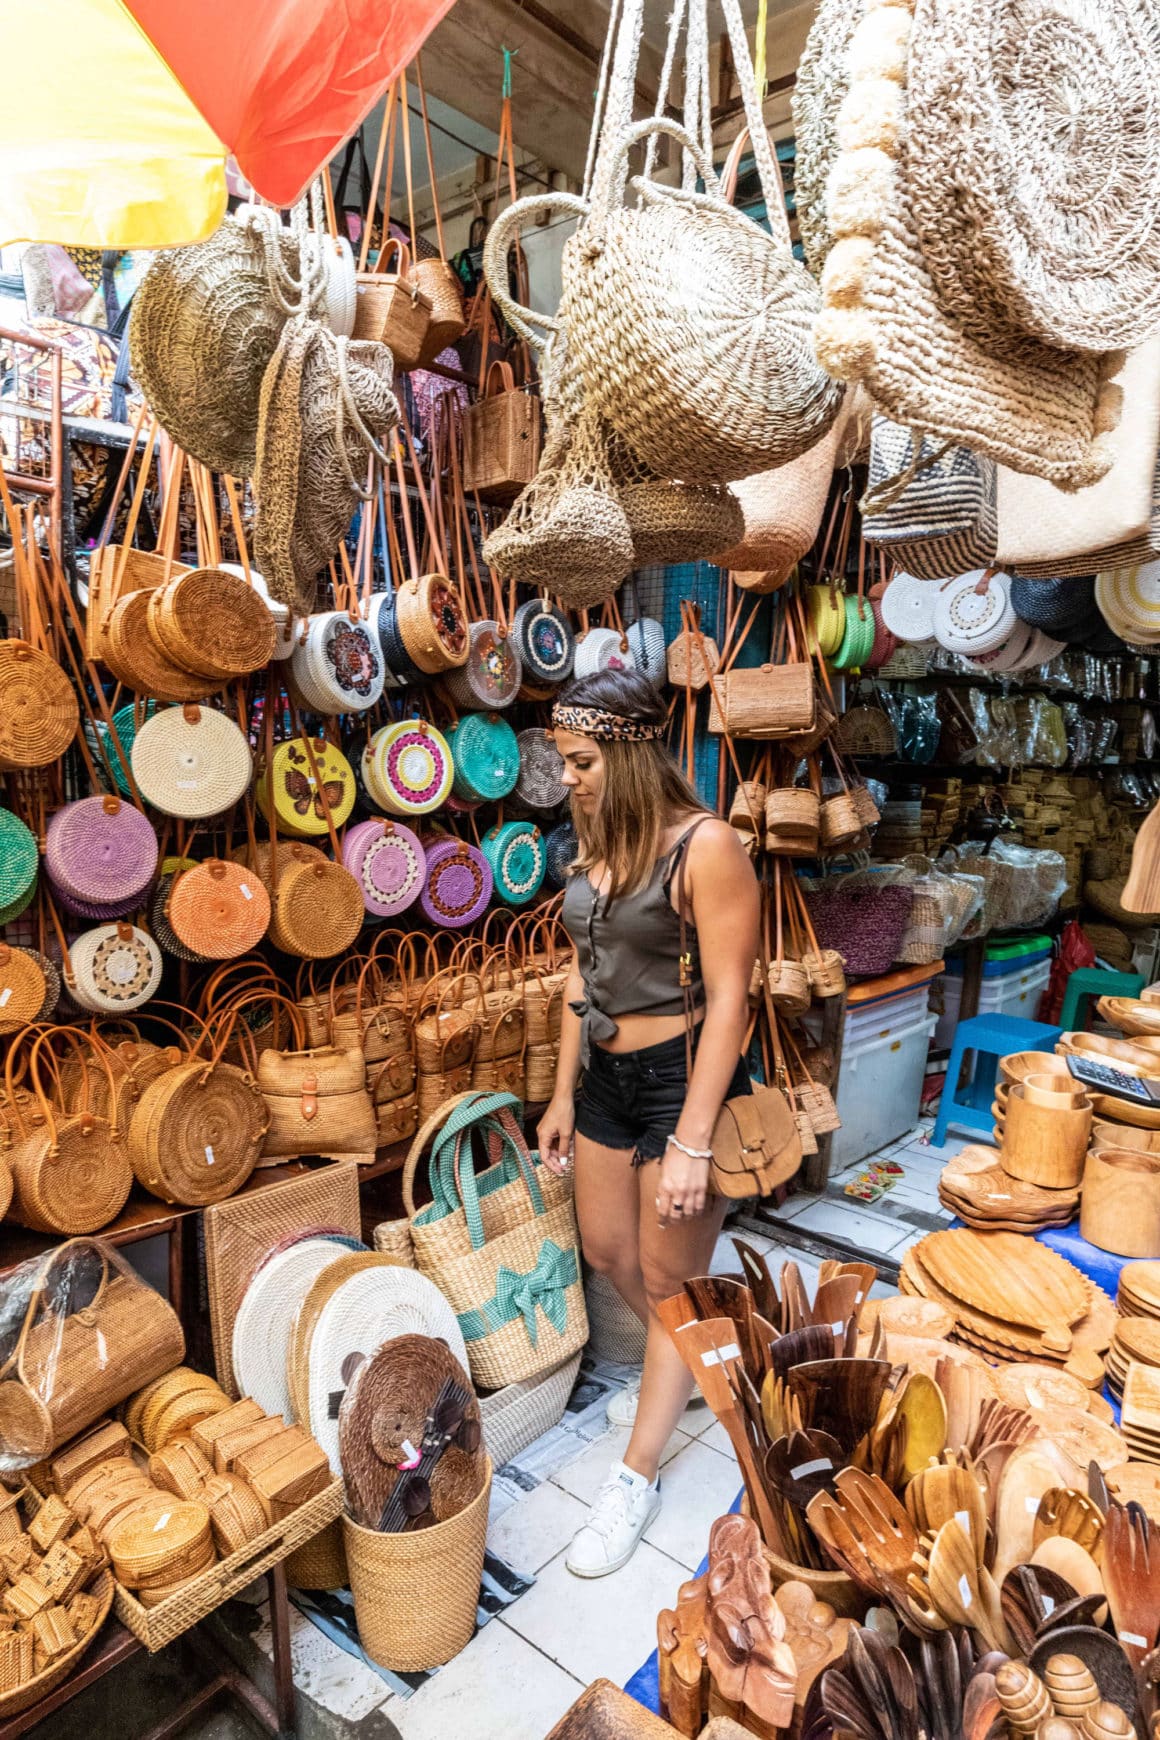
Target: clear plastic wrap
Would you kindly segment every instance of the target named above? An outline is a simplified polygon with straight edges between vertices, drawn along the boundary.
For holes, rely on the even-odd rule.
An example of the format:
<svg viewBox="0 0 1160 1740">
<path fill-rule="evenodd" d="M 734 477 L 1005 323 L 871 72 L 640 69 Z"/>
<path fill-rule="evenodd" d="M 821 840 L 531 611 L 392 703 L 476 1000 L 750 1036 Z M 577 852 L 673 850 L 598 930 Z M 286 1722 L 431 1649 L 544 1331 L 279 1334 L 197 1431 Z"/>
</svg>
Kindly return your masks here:
<svg viewBox="0 0 1160 1740">
<path fill-rule="evenodd" d="M 0 1474 L 15 1473 L 39 1461 L 135 1391 L 182 1363 L 185 1337 L 175 1310 L 131 1269 L 114 1246 L 95 1238 L 75 1238 L 9 1272 L 0 1291 Z"/>
<path fill-rule="evenodd" d="M 1050 850 L 1025 847 L 998 838 L 989 847 L 970 841 L 945 854 L 940 867 L 961 870 L 984 879 L 985 891 L 982 908 L 961 932 L 964 941 L 994 930 L 1016 929 L 1042 925 L 1053 915 L 1067 885 L 1067 863 L 1061 854 Z"/>
<path fill-rule="evenodd" d="M 901 867 L 912 880 L 913 904 L 897 957 L 899 962 L 909 965 L 932 964 L 941 959 L 982 905 L 984 888 L 981 878 L 957 873 L 935 865 L 921 855 L 905 858 Z"/>
</svg>

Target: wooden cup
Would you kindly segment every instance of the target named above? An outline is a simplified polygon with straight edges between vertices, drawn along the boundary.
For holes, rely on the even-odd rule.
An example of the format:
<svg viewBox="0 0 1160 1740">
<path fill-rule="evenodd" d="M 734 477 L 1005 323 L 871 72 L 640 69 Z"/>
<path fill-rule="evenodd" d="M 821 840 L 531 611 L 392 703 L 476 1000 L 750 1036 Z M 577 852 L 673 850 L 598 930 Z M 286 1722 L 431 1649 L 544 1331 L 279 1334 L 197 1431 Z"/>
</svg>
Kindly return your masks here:
<svg viewBox="0 0 1160 1740">
<path fill-rule="evenodd" d="M 1089 1153 L 1084 1170 L 1080 1220 L 1081 1235 L 1097 1247 L 1120 1256 L 1141 1259 L 1160 1258 L 1160 1157 L 1129 1148 L 1093 1150 Z"/>
<path fill-rule="evenodd" d="M 1042 1072 L 1029 1074 L 1021 1083 L 1024 1100 L 1029 1104 L 1043 1106 L 1050 1110 L 1082 1106 L 1086 1100 L 1086 1090 L 1068 1074 L 1065 1082 L 1059 1075 Z"/>
<path fill-rule="evenodd" d="M 1073 1189 L 1081 1182 L 1093 1121 L 1091 1105 L 1053 1107 L 1034 1104 L 1026 1100 L 1022 1084 L 1011 1087 L 1008 1098 L 1000 1159 L 1003 1170 L 1013 1177 L 1051 1189 Z"/>
</svg>

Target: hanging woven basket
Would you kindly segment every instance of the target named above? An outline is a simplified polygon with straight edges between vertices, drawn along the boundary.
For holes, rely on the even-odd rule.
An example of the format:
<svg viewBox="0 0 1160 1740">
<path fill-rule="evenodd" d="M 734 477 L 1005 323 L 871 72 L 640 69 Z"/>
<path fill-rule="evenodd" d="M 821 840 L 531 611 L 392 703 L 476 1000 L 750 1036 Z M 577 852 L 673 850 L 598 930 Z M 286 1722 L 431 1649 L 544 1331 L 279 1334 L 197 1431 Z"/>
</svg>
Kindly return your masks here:
<svg viewBox="0 0 1160 1740">
<path fill-rule="evenodd" d="M 395 916 L 418 901 L 425 878 L 426 858 L 423 846 L 417 835 L 401 823 L 375 818 L 347 830 L 343 843 L 343 862 L 359 884 L 367 911 L 378 917 Z"/>
<path fill-rule="evenodd" d="M 272 758 L 273 809 L 280 832 L 305 838 L 328 834 L 327 807 L 335 828 L 341 827 L 350 816 L 357 795 L 353 770 L 345 755 L 322 737 L 310 738 L 309 749 L 300 736 L 275 745 Z M 256 784 L 256 797 L 259 810 L 266 815 L 269 805 L 268 774 L 264 770 Z"/>
<path fill-rule="evenodd" d="M 256 946 L 268 929 L 271 909 L 269 894 L 259 878 L 236 863 L 214 859 L 193 868 L 177 877 L 168 902 L 167 915 L 171 928 L 179 940 L 202 959 L 222 960 L 238 958 Z"/>
<path fill-rule="evenodd" d="M 234 1194 L 249 1177 L 258 1157 L 266 1124 L 265 1106 L 257 1086 L 232 1065 L 193 1059 L 167 1071 L 145 1089 L 130 1121 L 128 1137 L 129 1160 L 138 1183 L 161 1200 L 186 1206 L 203 1206 Z"/>
<path fill-rule="evenodd" d="M 546 871 L 546 852 L 543 835 L 538 827 L 523 821 L 514 821 L 491 829 L 484 837 L 482 848 L 492 870 L 496 894 L 508 905 L 523 906 L 533 899 L 542 885 Z"/>
<path fill-rule="evenodd" d="M 517 736 L 508 722 L 494 714 L 468 713 L 448 732 L 448 742 L 454 762 L 453 788 L 456 796 L 470 804 L 501 800 L 515 789 L 521 766 L 520 748 Z"/>
<path fill-rule="evenodd" d="M 169 659 L 150 632 L 148 618 L 150 593 L 141 589 L 124 596 L 116 603 L 106 619 L 102 645 L 102 658 L 118 680 L 138 694 L 158 700 L 174 702 L 196 701 L 223 685 L 218 680 L 192 674 Z"/>
<path fill-rule="evenodd" d="M 317 712 L 328 715 L 367 711 L 381 698 L 385 680 L 385 666 L 378 636 L 365 624 L 343 611 L 329 611 L 311 617 L 304 638 L 296 644 L 291 660 L 292 676 L 305 701 Z"/>
<path fill-rule="evenodd" d="M 222 814 L 240 800 L 250 785 L 252 758 L 245 736 L 235 722 L 213 708 L 189 704 L 165 709 L 141 725 L 132 745 L 131 760 L 133 776 L 143 799 L 165 814 L 186 819 L 199 819 Z"/>
<path fill-rule="evenodd" d="M 446 928 L 461 928 L 471 924 L 486 910 L 493 892 L 493 874 L 488 860 L 479 849 L 459 840 L 445 839 L 427 847 L 427 876 L 420 900 L 423 911 L 433 923 Z"/>
<path fill-rule="evenodd" d="M 563 682 L 571 672 L 575 646 L 574 632 L 565 614 L 545 598 L 534 598 L 520 605 L 512 618 L 511 635 L 520 654 L 525 678 L 553 684 Z"/>
<path fill-rule="evenodd" d="M 270 927 L 271 940 L 284 952 L 306 959 L 327 959 L 352 947 L 366 916 L 360 885 L 345 867 L 322 858 L 317 861 L 294 864 L 280 877 L 274 899 Z"/>
<path fill-rule="evenodd" d="M 450 746 L 441 732 L 423 719 L 409 719 L 380 729 L 374 736 L 364 763 L 369 789 L 382 809 L 401 817 L 425 815 L 443 806 L 451 790 L 455 767 Z"/>
<path fill-rule="evenodd" d="M 502 631 L 495 620 L 471 623 L 468 635 L 468 655 L 461 667 L 447 673 L 443 684 L 456 705 L 462 708 L 482 708 L 490 710 L 507 707 L 515 701 L 522 681 L 522 663 L 515 639 Z"/>
<path fill-rule="evenodd" d="M 444 574 L 431 573 L 408 579 L 397 590 L 394 615 L 407 656 L 420 671 L 433 676 L 466 663 L 469 650 L 468 626 L 459 597 Z"/>
<path fill-rule="evenodd" d="M 176 665 L 219 683 L 263 668 L 274 656 L 276 637 L 274 620 L 262 595 L 243 578 L 221 567 L 189 569 L 149 595 L 146 622 L 165 655 Z"/>
<path fill-rule="evenodd" d="M 76 695 L 65 673 L 49 655 L 19 640 L 0 640 L 0 768 L 11 770 L 49 766 L 64 754 L 75 735 L 80 720 Z"/>
<path fill-rule="evenodd" d="M 518 733 L 517 740 L 519 755 L 519 775 L 514 789 L 519 800 L 533 810 L 544 811 L 555 810 L 568 794 L 562 780 L 564 765 L 551 731 L 538 727 L 532 727 Z"/>
<path fill-rule="evenodd" d="M 77 900 L 108 905 L 138 899 L 151 882 L 156 868 L 158 843 L 152 827 L 141 811 L 115 797 L 91 797 L 66 805 L 51 818 L 46 835 L 45 863 L 53 882 Z"/>
<path fill-rule="evenodd" d="M 75 939 L 70 948 L 71 975 L 68 979 L 69 995 L 81 1008 L 97 1013 L 127 1012 L 145 1004 L 160 988 L 163 966 L 160 950 L 152 937 L 138 927 L 119 922 L 87 931 Z"/>
<path fill-rule="evenodd" d="M 23 822 L 9 810 L 0 809 L 0 910 L 19 901 L 35 887 L 39 858 L 35 837 Z"/>
<path fill-rule="evenodd" d="M 0 1036 L 14 1033 L 40 1018 L 48 993 L 48 985 L 39 959 L 33 952 L 0 943 Z"/>
</svg>

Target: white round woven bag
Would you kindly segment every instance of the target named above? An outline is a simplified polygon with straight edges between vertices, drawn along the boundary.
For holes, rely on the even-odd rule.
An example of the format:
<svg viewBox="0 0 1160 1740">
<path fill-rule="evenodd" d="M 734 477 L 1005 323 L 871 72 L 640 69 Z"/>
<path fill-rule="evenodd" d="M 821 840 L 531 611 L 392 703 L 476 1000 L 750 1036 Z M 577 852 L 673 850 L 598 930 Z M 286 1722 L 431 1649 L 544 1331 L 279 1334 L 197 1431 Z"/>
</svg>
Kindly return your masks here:
<svg viewBox="0 0 1160 1740">
<path fill-rule="evenodd" d="M 1022 660 L 1026 655 L 1035 632 L 1030 626 L 1017 619 L 1011 633 L 994 648 L 971 659 L 971 664 L 981 671 L 997 673 L 1010 672 L 1019 668 Z"/>
<path fill-rule="evenodd" d="M 368 624 L 353 619 L 344 611 L 330 611 L 310 617 L 305 640 L 295 648 L 291 658 L 292 675 L 304 698 L 317 710 L 328 715 L 363 712 L 371 707 L 382 697 L 385 678 L 384 663 L 378 637 Z"/>
<path fill-rule="evenodd" d="M 1037 628 L 1032 631 L 1031 638 L 1024 656 L 1017 666 L 1010 667 L 1015 670 L 1025 670 L 1034 669 L 1051 661 L 1066 649 L 1068 643 L 1054 639 L 1041 629 Z"/>
<path fill-rule="evenodd" d="M 341 1472 L 338 1450 L 338 1420 L 332 1416 L 332 1397 L 346 1388 L 355 1359 L 372 1355 L 383 1343 L 401 1335 L 416 1334 L 443 1341 L 466 1371 L 469 1367 L 467 1351 L 454 1311 L 434 1283 L 416 1270 L 393 1264 L 361 1270 L 337 1287 L 320 1312 L 311 1337 L 309 1355 L 308 1429 L 326 1452 L 335 1473 Z"/>
<path fill-rule="evenodd" d="M 187 820 L 220 815 L 244 796 L 253 773 L 250 746 L 236 723 L 221 712 L 207 706 L 189 703 L 161 710 L 143 724 L 135 736 L 131 752 L 131 768 L 142 798 L 161 812 Z"/>
<path fill-rule="evenodd" d="M 72 977 L 67 979 L 69 993 L 75 1003 L 86 1011 L 103 1014 L 123 1012 L 139 1008 L 155 995 L 160 987 L 163 970 L 162 955 L 154 939 L 138 927 L 122 922 L 100 926 L 83 933 L 69 946 L 69 961 Z"/>
<path fill-rule="evenodd" d="M 1017 620 L 1010 598 L 1010 577 L 998 571 L 985 580 L 987 570 L 977 570 L 936 586 L 937 599 L 934 614 L 934 632 L 939 644 L 949 651 L 975 659 L 1001 645 L 1013 631 Z"/>
<path fill-rule="evenodd" d="M 240 1395 L 252 1397 L 268 1414 L 293 1419 L 293 1413 L 287 1378 L 287 1357 L 295 1315 L 315 1279 L 325 1268 L 352 1247 L 349 1240 L 323 1236 L 305 1238 L 271 1257 L 254 1275 L 239 1305 L 232 1332 L 232 1364 Z"/>
<path fill-rule="evenodd" d="M 1129 643 L 1150 645 L 1160 641 L 1160 560 L 1137 566 L 1106 571 L 1097 575 L 1095 586 L 1096 601 L 1107 623 Z"/>
<path fill-rule="evenodd" d="M 897 639 L 910 643 L 921 643 L 934 638 L 934 611 L 938 596 L 938 584 L 898 571 L 888 583 L 880 601 L 882 617 L 885 626 Z"/>
<path fill-rule="evenodd" d="M 577 678 L 590 676 L 609 669 L 626 670 L 635 668 L 635 659 L 632 649 L 618 631 L 611 628 L 595 627 L 577 637 L 572 675 Z"/>
<path fill-rule="evenodd" d="M 667 676 L 667 649 L 663 625 L 654 619 L 642 617 L 627 627 L 625 633 L 635 667 L 658 687 L 665 683 Z"/>
</svg>

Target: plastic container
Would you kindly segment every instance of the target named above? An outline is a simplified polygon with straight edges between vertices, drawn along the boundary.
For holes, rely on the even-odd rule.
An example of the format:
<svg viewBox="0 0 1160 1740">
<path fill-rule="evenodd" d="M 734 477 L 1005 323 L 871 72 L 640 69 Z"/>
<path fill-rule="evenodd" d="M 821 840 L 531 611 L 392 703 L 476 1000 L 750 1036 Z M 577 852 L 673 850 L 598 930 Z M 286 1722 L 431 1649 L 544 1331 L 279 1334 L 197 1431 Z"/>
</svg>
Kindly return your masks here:
<svg viewBox="0 0 1160 1740">
<path fill-rule="evenodd" d="M 874 1153 L 914 1128 L 917 1122 L 929 1046 L 938 1018 L 926 1012 L 913 1024 L 885 1034 L 845 1041 L 835 1102 L 843 1125 L 832 1135 L 831 1176 Z"/>
<path fill-rule="evenodd" d="M 1051 961 L 1046 959 L 1027 966 L 1017 961 L 1013 968 L 1001 976 L 983 979 L 980 989 L 978 1014 L 1005 1014 L 1034 1021 L 1039 1000 L 1050 979 Z M 935 1048 L 946 1049 L 952 1044 L 959 1017 L 963 979 L 948 975 L 941 985 L 942 1009 L 935 1035 Z"/>
</svg>

